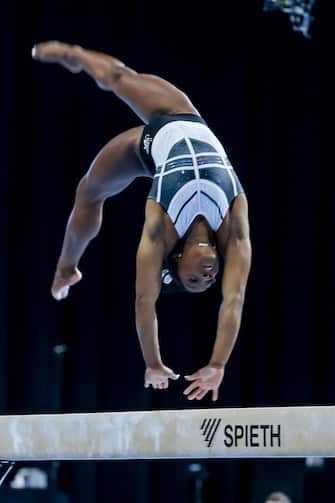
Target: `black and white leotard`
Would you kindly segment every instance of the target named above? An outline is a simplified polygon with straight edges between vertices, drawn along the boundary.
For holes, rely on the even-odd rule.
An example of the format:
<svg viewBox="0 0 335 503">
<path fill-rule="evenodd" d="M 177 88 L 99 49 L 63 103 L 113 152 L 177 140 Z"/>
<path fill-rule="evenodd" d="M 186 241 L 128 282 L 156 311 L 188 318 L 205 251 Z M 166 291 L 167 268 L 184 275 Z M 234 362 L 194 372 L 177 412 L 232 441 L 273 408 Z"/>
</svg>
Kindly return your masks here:
<svg viewBox="0 0 335 503">
<path fill-rule="evenodd" d="M 191 114 L 177 114 L 175 115 L 160 115 L 156 117 L 144 128 L 141 140 L 141 153 L 143 160 L 150 168 L 154 176 L 152 186 L 148 196 L 160 204 L 170 217 L 180 238 L 184 236 L 193 221 L 198 215 L 202 215 L 214 231 L 218 230 L 236 196 L 244 190 L 228 158 L 223 146 L 201 117 Z"/>
</svg>

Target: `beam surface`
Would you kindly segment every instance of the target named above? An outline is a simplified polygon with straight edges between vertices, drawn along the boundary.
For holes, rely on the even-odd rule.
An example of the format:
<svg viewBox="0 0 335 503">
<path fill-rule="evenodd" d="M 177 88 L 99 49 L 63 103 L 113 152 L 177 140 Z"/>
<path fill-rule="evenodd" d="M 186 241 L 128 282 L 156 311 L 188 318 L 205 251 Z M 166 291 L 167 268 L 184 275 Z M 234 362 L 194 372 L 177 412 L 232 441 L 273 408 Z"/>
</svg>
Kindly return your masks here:
<svg viewBox="0 0 335 503">
<path fill-rule="evenodd" d="M 86 460 L 176 458 L 232 458 L 307 457 L 311 456 L 328 457 L 335 457 L 335 406 L 315 406 L 311 407 L 292 407 L 166 410 L 103 413 L 0 416 L 0 459 L 13 461 L 46 460 Z"/>
</svg>

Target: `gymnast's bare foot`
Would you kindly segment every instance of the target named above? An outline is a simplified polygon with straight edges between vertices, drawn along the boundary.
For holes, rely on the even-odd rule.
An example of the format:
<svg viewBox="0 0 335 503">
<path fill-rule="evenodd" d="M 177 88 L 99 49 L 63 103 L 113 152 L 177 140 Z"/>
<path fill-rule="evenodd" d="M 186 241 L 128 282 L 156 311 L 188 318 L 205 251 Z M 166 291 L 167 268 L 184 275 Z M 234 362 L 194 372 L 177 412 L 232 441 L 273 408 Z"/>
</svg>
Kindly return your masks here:
<svg viewBox="0 0 335 503">
<path fill-rule="evenodd" d="M 82 279 L 82 275 L 78 268 L 74 268 L 70 270 L 64 270 L 57 268 L 54 278 L 51 290 L 52 296 L 57 300 L 61 300 L 67 297 L 69 292 L 70 287 L 77 283 Z"/>
<path fill-rule="evenodd" d="M 76 56 L 76 51 L 81 48 L 79 46 L 71 45 L 57 41 L 50 41 L 41 43 L 35 45 L 32 50 L 32 57 L 37 60 L 42 62 L 55 63 L 61 64 L 65 68 L 73 73 L 77 73 L 82 72 L 83 68 L 82 64 Z"/>
</svg>

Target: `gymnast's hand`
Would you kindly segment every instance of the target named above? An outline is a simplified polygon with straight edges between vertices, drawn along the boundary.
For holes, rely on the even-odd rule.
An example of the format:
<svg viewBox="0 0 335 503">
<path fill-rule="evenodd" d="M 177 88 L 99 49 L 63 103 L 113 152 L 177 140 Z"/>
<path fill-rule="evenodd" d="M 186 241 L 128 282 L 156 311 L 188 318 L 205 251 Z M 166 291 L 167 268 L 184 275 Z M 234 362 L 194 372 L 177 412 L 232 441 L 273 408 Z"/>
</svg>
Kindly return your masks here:
<svg viewBox="0 0 335 503">
<path fill-rule="evenodd" d="M 61 300 L 67 297 L 69 292 L 69 288 L 80 281 L 82 279 L 82 275 L 78 268 L 74 268 L 66 269 L 57 268 L 55 274 L 51 290 L 52 296 L 57 300 Z"/>
<path fill-rule="evenodd" d="M 206 395 L 208 391 L 212 391 L 212 400 L 216 401 L 218 397 L 218 390 L 223 378 L 224 374 L 224 368 L 218 368 L 208 365 L 207 365 L 191 375 L 185 376 L 185 380 L 193 382 L 184 390 L 184 395 L 187 395 L 188 400 L 192 400 L 194 399 L 201 400 Z"/>
<path fill-rule="evenodd" d="M 167 389 L 169 384 L 169 379 L 176 380 L 181 376 L 175 373 L 169 368 L 162 364 L 154 367 L 147 367 L 145 373 L 145 383 L 144 385 L 146 389 L 151 386 L 155 389 Z"/>
</svg>

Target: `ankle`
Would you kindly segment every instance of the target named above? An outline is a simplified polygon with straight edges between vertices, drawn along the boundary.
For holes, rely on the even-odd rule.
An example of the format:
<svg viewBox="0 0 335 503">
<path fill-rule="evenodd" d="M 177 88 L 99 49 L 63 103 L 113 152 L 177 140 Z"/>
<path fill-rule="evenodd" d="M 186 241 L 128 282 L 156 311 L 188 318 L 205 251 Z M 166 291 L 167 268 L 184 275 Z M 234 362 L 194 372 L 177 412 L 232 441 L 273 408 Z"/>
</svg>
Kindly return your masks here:
<svg viewBox="0 0 335 503">
<path fill-rule="evenodd" d="M 85 51 L 81 46 L 77 45 L 69 45 L 68 48 L 68 55 L 72 58 L 80 59 L 84 54 L 84 50 Z"/>
</svg>

